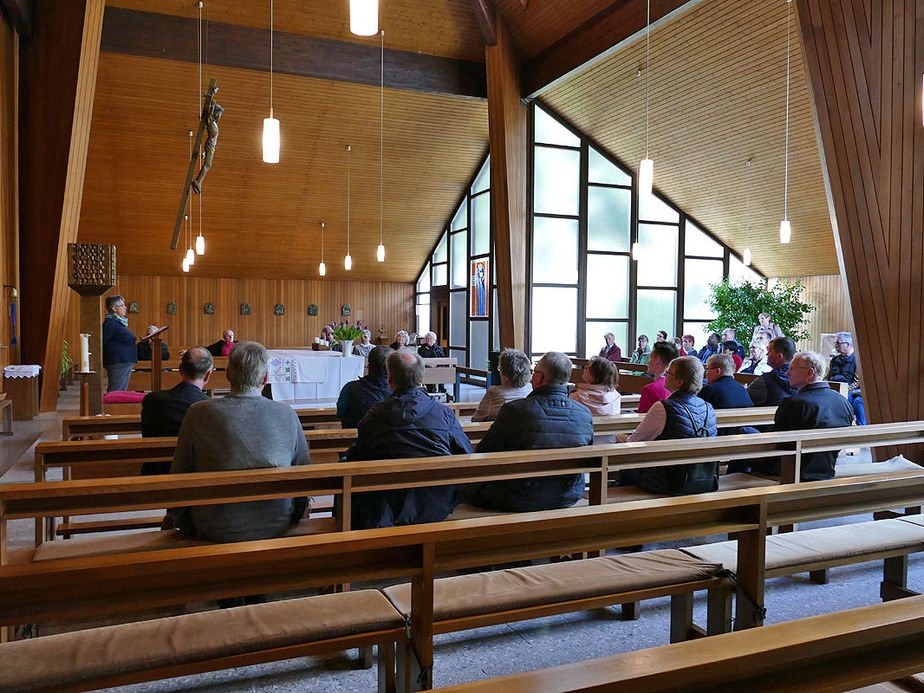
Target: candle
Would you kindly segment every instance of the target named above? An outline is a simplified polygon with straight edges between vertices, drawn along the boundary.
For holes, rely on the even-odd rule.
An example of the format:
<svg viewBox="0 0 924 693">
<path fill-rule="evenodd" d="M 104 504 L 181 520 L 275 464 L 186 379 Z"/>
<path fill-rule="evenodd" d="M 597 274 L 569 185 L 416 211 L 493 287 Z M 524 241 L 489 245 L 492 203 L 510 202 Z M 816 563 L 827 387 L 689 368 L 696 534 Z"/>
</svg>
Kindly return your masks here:
<svg viewBox="0 0 924 693">
<path fill-rule="evenodd" d="M 80 371 L 85 373 L 90 371 L 89 360 L 89 333 L 81 333 L 80 336 L 81 343 L 80 360 Z"/>
</svg>

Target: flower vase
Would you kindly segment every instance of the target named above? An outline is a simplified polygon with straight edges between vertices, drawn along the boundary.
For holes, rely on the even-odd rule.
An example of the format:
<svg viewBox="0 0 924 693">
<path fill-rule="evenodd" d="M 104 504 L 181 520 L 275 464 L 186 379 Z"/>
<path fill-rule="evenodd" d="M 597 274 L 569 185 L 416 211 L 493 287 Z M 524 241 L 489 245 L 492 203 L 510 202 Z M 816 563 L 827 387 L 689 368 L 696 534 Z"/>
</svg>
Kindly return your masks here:
<svg viewBox="0 0 924 693">
<path fill-rule="evenodd" d="M 340 340 L 341 345 L 342 349 L 342 357 L 352 356 L 352 351 L 354 340 Z"/>
</svg>

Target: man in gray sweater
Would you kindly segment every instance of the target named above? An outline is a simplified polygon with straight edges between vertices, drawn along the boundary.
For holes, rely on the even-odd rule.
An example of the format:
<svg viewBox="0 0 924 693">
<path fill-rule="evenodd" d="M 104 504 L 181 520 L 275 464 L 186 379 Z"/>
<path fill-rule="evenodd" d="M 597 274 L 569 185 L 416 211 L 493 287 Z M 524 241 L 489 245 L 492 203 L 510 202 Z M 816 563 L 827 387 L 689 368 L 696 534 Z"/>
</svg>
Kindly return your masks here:
<svg viewBox="0 0 924 693">
<path fill-rule="evenodd" d="M 188 409 L 179 432 L 171 473 L 223 471 L 292 466 L 309 464 L 309 453 L 298 415 L 288 406 L 262 397 L 261 390 L 267 380 L 268 355 L 264 346 L 256 342 L 241 342 L 230 353 L 227 374 L 231 387 L 230 396 L 196 403 Z M 249 541 L 279 536 L 302 517 L 308 504 L 305 497 L 171 509 L 175 525 L 181 532 L 218 542 Z"/>
</svg>

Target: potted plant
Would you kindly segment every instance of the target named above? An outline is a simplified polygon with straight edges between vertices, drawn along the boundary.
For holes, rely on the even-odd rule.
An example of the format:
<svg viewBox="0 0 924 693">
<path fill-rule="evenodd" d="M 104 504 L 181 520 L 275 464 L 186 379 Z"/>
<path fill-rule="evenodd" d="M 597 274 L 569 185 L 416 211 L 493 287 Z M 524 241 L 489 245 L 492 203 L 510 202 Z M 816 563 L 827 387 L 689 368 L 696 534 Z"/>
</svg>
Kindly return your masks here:
<svg viewBox="0 0 924 693">
<path fill-rule="evenodd" d="M 719 283 L 710 285 L 709 305 L 716 313 L 716 318 L 707 325 L 709 330 L 719 332 L 726 328 L 734 328 L 739 336 L 739 341 L 749 340 L 754 328 L 758 323 L 758 314 L 766 312 L 771 316 L 773 322 L 779 326 L 785 334 L 796 342 L 807 339 L 809 335 L 803 330 L 806 314 L 813 310 L 813 306 L 801 301 L 803 287 L 800 282 L 778 282 L 770 289 L 765 288 L 759 283 L 743 282 L 734 286 L 726 279 Z"/>
<path fill-rule="evenodd" d="M 67 340 L 64 340 L 63 344 L 61 362 L 61 369 L 59 390 L 62 391 L 66 390 L 67 380 L 69 374 L 73 363 L 69 351 L 69 344 Z"/>
<path fill-rule="evenodd" d="M 361 321 L 352 324 L 348 321 L 343 321 L 339 322 L 332 322 L 329 324 L 334 338 L 341 343 L 343 356 L 350 356 L 352 351 L 353 342 L 361 337 L 365 327 Z"/>
</svg>

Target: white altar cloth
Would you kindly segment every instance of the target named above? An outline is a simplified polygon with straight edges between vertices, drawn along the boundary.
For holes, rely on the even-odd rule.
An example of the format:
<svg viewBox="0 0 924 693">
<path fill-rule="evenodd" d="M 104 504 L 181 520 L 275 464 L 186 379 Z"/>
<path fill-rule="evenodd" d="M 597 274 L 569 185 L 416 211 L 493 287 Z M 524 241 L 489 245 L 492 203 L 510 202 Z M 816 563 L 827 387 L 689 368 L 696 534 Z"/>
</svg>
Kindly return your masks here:
<svg viewBox="0 0 924 693">
<path fill-rule="evenodd" d="M 269 350 L 269 380 L 274 400 L 336 399 L 345 384 L 362 376 L 365 365 L 365 358 L 352 356 L 344 357 L 338 352 L 328 351 L 290 350 Z"/>
</svg>

